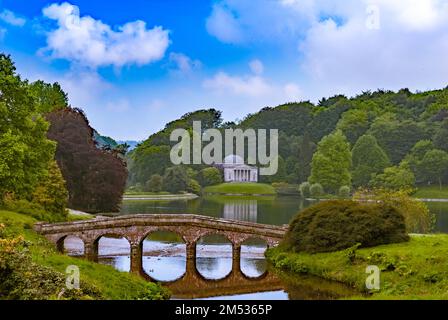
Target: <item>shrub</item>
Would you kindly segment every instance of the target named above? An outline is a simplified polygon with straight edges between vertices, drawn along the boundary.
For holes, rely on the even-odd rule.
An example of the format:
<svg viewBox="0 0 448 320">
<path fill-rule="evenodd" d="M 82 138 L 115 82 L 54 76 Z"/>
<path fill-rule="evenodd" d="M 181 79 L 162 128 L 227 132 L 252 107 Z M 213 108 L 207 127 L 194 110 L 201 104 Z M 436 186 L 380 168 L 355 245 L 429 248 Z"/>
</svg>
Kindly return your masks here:
<svg viewBox="0 0 448 320">
<path fill-rule="evenodd" d="M 342 186 L 341 188 L 340 186 L 339 192 L 339 196 L 343 198 L 348 198 L 350 195 L 350 187 L 348 186 Z"/>
<path fill-rule="evenodd" d="M 308 182 L 304 182 L 299 186 L 299 190 L 301 197 L 306 198 L 310 197 L 311 193 L 310 192 L 310 183 Z"/>
<path fill-rule="evenodd" d="M 179 193 L 182 191 L 186 191 L 188 186 L 189 178 L 185 168 L 180 166 L 175 166 L 166 169 L 165 174 L 163 178 L 164 182 L 164 190 L 173 193 Z"/>
<path fill-rule="evenodd" d="M 197 180 L 191 179 L 190 179 L 188 183 L 187 191 L 194 194 L 199 195 L 201 194 L 201 187 Z"/>
<path fill-rule="evenodd" d="M 146 190 L 150 192 L 161 192 L 163 188 L 163 177 L 157 174 L 151 176 L 150 180 L 147 181 L 146 186 Z"/>
<path fill-rule="evenodd" d="M 352 247 L 359 243 L 361 247 L 369 247 L 384 244 L 408 241 L 409 237 L 406 232 L 406 227 L 404 218 L 396 208 L 387 204 L 380 204 L 362 203 L 349 200 L 333 200 L 319 203 L 304 210 L 293 219 L 284 240 L 286 246 L 295 252 L 303 251 L 311 253 L 337 251 Z"/>
<path fill-rule="evenodd" d="M 217 185 L 223 182 L 222 172 L 218 169 L 213 167 L 202 169 L 199 174 L 199 179 L 202 186 L 206 186 Z"/>
<path fill-rule="evenodd" d="M 318 183 L 314 183 L 316 184 L 311 185 L 310 190 L 310 195 L 317 198 L 323 195 L 324 193 L 324 191 L 322 185 Z"/>
</svg>

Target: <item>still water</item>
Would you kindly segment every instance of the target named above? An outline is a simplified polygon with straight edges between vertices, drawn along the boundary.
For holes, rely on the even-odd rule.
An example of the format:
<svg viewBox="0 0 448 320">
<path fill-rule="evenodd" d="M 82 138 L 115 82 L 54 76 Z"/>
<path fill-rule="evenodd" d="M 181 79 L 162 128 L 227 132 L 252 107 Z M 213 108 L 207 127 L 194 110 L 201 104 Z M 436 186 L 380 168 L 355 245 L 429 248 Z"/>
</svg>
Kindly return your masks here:
<svg viewBox="0 0 448 320">
<path fill-rule="evenodd" d="M 172 291 L 174 299 L 251 299 L 261 300 L 294 299 L 331 299 L 356 295 L 354 291 L 342 285 L 308 277 L 299 280 L 283 275 L 275 275 L 268 270 L 264 257 L 265 243 L 253 241 L 243 244 L 240 265 L 237 272 L 232 271 L 232 245 L 220 236 L 211 236 L 201 239 L 197 247 L 197 257 L 194 268 L 197 274 L 189 274 L 187 266 L 185 246 L 177 235 L 160 233 L 151 235 L 144 242 L 143 272 L 153 280 L 164 282 Z M 121 212 L 113 215 L 171 213 L 196 214 L 234 220 L 238 220 L 277 225 L 287 224 L 300 211 L 314 203 L 293 197 L 232 197 L 213 196 L 190 200 L 170 201 L 128 200 L 123 202 Z M 126 239 L 101 238 L 99 246 L 100 262 L 124 271 L 130 271 L 129 245 Z M 448 233 L 448 203 L 428 203 L 428 207 L 436 216 L 435 232 Z M 76 239 L 69 239 L 65 246 L 73 254 L 81 254 L 82 243 L 76 244 Z"/>
</svg>

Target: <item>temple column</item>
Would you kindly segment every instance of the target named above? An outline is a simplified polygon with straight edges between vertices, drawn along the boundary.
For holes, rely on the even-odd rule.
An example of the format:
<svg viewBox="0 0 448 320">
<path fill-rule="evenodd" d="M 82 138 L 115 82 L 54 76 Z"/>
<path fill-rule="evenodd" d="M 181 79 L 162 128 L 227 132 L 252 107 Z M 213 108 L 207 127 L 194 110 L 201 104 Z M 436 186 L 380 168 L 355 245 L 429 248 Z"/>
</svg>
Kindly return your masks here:
<svg viewBox="0 0 448 320">
<path fill-rule="evenodd" d="M 98 242 L 96 241 L 90 241 L 84 240 L 84 255 L 87 260 L 95 262 L 98 262 Z"/>
<path fill-rule="evenodd" d="M 130 269 L 131 273 L 140 274 L 143 269 L 143 261 L 142 263 L 143 255 L 143 241 L 136 241 L 131 243 L 130 262 Z"/>
</svg>

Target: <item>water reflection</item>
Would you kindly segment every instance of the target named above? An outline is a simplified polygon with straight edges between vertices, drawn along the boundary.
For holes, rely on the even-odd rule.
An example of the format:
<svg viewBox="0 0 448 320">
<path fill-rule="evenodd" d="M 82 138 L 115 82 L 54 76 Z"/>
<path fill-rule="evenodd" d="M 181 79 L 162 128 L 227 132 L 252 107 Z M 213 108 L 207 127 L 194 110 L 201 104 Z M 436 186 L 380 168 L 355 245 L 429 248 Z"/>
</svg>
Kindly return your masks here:
<svg viewBox="0 0 448 320">
<path fill-rule="evenodd" d="M 224 203 L 223 214 L 223 219 L 234 220 L 254 222 L 257 222 L 257 215 L 258 209 L 257 204 L 257 200 L 232 200 Z"/>
</svg>

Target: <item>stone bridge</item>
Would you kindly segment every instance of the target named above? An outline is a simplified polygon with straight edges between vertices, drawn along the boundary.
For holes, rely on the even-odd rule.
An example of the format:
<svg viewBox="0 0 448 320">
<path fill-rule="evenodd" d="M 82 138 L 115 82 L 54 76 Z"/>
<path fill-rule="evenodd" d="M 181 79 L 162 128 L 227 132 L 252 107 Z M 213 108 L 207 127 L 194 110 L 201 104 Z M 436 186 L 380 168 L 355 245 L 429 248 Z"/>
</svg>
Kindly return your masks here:
<svg viewBox="0 0 448 320">
<path fill-rule="evenodd" d="M 142 274 L 143 241 L 150 234 L 157 231 L 166 231 L 175 233 L 181 236 L 186 245 L 187 269 L 195 268 L 196 254 L 196 243 L 203 237 L 209 235 L 223 235 L 232 243 L 233 269 L 240 267 L 241 247 L 242 243 L 248 239 L 256 238 L 264 240 L 268 247 L 276 246 L 284 235 L 287 229 L 285 226 L 279 226 L 267 225 L 249 222 L 229 220 L 198 215 L 182 214 L 140 214 L 136 215 L 129 215 L 111 218 L 98 218 L 90 220 L 51 224 L 43 223 L 35 224 L 34 229 L 56 245 L 59 251 L 64 252 L 64 239 L 69 236 L 76 236 L 84 242 L 84 256 L 91 261 L 98 261 L 98 244 L 101 237 L 109 236 L 126 238 L 130 244 L 131 252 L 130 256 L 131 264 L 131 272 Z"/>
</svg>

